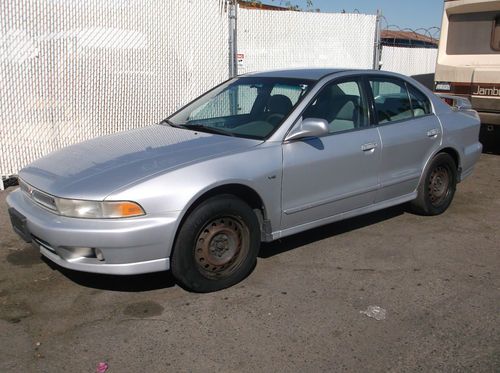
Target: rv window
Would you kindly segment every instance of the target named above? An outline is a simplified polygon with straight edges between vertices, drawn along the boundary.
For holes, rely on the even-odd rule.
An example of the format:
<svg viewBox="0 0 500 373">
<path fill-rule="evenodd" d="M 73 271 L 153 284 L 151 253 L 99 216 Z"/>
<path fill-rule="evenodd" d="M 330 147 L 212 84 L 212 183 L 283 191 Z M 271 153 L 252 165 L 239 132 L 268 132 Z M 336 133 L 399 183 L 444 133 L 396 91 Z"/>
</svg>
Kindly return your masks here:
<svg viewBox="0 0 500 373">
<path fill-rule="evenodd" d="M 497 16 L 494 22 L 493 30 L 492 35 L 492 48 L 495 50 L 500 51 L 500 15 L 498 16 Z"/>
<path fill-rule="evenodd" d="M 494 12 L 481 12 L 454 14 L 449 15 L 449 19 L 448 36 L 446 46 L 446 53 L 449 55 L 464 55 L 487 54 L 496 54 L 500 53 L 498 23 L 499 23 L 499 15 L 497 11 Z M 495 27 L 492 38 L 492 25 L 496 26 Z"/>
</svg>

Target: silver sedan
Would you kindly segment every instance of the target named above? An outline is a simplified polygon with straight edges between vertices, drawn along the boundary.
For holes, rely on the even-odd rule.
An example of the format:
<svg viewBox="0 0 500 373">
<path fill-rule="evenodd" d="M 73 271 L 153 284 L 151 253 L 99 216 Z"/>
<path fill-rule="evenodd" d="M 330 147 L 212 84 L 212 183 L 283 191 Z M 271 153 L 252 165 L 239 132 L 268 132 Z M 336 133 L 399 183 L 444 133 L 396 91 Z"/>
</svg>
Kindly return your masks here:
<svg viewBox="0 0 500 373">
<path fill-rule="evenodd" d="M 91 140 L 62 149 L 32 163 L 20 171 L 20 188 L 10 193 L 7 199 L 13 228 L 25 241 L 34 243 L 44 256 L 63 267 L 81 271 L 111 274 L 133 274 L 170 270 L 180 285 L 189 290 L 199 292 L 215 291 L 236 284 L 252 271 L 262 241 L 268 242 L 332 222 L 407 202 L 417 214 L 440 215 L 451 203 L 458 183 L 470 174 L 483 149 L 478 139 L 480 121 L 465 99 L 446 97 L 456 104 L 452 107 L 414 80 L 397 74 L 375 71 L 308 69 L 247 74 L 222 83 L 158 124 Z"/>
</svg>

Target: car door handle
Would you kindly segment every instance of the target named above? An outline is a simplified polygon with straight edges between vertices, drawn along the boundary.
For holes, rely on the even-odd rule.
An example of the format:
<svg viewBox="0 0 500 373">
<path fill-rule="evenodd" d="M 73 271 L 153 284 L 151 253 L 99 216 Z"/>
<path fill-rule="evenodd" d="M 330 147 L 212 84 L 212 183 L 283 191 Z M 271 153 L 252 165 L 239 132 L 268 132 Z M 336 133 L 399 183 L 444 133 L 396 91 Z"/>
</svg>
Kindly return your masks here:
<svg viewBox="0 0 500 373">
<path fill-rule="evenodd" d="M 440 130 L 438 129 L 432 129 L 427 132 L 427 136 L 431 138 L 435 138 L 440 134 Z"/>
<path fill-rule="evenodd" d="M 367 152 L 373 150 L 378 147 L 378 144 L 375 142 L 370 142 L 372 143 L 367 143 L 362 145 L 361 148 L 362 151 Z"/>
</svg>

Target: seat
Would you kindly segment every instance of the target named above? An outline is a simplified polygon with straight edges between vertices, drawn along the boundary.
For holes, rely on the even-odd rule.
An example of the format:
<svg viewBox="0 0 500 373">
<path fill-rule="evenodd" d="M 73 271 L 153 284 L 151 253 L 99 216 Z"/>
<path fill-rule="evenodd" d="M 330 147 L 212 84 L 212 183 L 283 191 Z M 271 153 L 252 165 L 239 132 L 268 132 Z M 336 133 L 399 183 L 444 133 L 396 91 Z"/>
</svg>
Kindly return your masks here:
<svg viewBox="0 0 500 373">
<path fill-rule="evenodd" d="M 279 94 L 275 94 L 277 95 L 270 96 L 267 107 L 269 112 L 275 114 L 280 114 L 285 115 L 289 113 L 293 107 L 292 101 L 291 101 L 289 97 Z"/>
<path fill-rule="evenodd" d="M 329 132 L 331 133 L 354 129 L 360 126 L 359 120 L 360 120 L 362 113 L 360 113 L 360 99 L 357 95 L 333 94 L 330 90 L 326 90 L 318 97 L 316 103 L 308 108 L 304 113 L 304 118 L 316 118 L 325 119 L 329 124 Z"/>
<path fill-rule="evenodd" d="M 290 113 L 293 107 L 292 102 L 288 96 L 277 94 L 270 96 L 267 105 L 267 109 L 268 111 L 264 120 L 269 123 L 275 126 L 280 123 L 283 118 Z"/>
<path fill-rule="evenodd" d="M 333 98 L 331 111 L 327 119 L 329 126 L 330 132 L 337 132 L 349 130 L 359 127 L 360 110 L 359 97 L 354 95 L 338 95 Z"/>
<path fill-rule="evenodd" d="M 318 118 L 327 120 L 328 116 L 329 118 L 332 105 L 332 101 L 333 97 L 330 90 L 327 89 L 321 93 L 317 98 L 315 103 L 311 105 L 304 111 L 303 118 Z"/>
<path fill-rule="evenodd" d="M 378 114 L 380 123 L 385 123 L 391 121 L 396 121 L 406 119 L 413 117 L 413 113 L 411 109 L 409 100 L 405 97 L 384 97 L 383 100 L 376 101 L 376 107 Z"/>
</svg>

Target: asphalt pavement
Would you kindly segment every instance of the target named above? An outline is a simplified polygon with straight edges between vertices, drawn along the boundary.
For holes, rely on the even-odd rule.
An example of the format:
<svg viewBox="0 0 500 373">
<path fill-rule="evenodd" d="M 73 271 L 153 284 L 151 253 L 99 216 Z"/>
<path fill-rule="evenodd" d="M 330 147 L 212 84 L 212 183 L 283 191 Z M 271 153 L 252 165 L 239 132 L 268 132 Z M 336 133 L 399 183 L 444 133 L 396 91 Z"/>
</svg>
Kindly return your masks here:
<svg viewBox="0 0 500 373">
<path fill-rule="evenodd" d="M 435 217 L 422 217 L 411 214 L 403 207 L 396 207 L 323 227 L 262 246 L 257 266 L 248 278 L 233 288 L 205 295 L 189 293 L 176 285 L 169 273 L 122 277 L 96 275 L 66 271 L 44 260 L 33 246 L 24 243 L 11 230 L 5 203 L 6 196 L 14 187 L 0 193 L 0 372 L 95 372 L 98 363 L 107 363 L 107 372 L 295 372 L 336 371 L 359 372 L 500 372 L 500 155 L 483 154 L 473 175 L 459 185 L 453 204 L 445 214 Z"/>
</svg>

